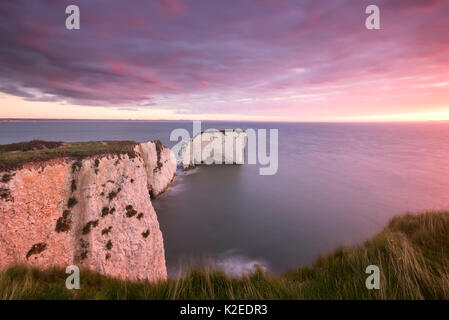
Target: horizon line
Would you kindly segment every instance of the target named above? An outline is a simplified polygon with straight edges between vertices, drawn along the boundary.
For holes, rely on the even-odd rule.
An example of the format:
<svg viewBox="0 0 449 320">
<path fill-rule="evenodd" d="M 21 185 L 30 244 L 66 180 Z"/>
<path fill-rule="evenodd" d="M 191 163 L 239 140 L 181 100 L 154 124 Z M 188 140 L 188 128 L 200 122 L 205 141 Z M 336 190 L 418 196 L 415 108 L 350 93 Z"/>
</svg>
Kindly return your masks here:
<svg viewBox="0 0 449 320">
<path fill-rule="evenodd" d="M 430 123 L 434 123 L 449 122 L 449 119 L 433 120 L 428 119 L 426 120 L 325 120 L 321 121 L 317 120 L 300 120 L 296 121 L 292 120 L 233 120 L 225 119 L 221 120 L 199 119 L 126 119 L 111 119 L 103 118 L 105 119 L 73 118 L 0 118 L 0 122 L 17 121 L 15 122 L 26 121 L 125 121 L 148 122 L 191 122 L 195 121 L 210 122 L 262 122 L 275 123 Z"/>
</svg>

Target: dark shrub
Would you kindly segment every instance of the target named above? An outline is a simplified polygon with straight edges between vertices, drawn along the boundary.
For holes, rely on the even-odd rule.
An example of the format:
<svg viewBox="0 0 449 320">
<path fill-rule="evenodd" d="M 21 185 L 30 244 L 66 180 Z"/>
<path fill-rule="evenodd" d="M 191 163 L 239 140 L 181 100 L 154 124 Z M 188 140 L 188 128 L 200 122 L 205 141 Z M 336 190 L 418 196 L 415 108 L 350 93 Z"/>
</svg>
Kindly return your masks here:
<svg viewBox="0 0 449 320">
<path fill-rule="evenodd" d="M 137 213 L 137 211 L 133 209 L 133 206 L 132 205 L 128 205 L 126 208 L 126 215 L 129 219 L 130 218 L 136 215 Z"/>
<path fill-rule="evenodd" d="M 103 217 L 109 214 L 110 212 L 108 207 L 103 207 L 101 215 L 101 217 Z"/>
<path fill-rule="evenodd" d="M 9 189 L 5 188 L 0 188 L 0 198 L 1 200 L 5 200 L 7 201 L 11 199 L 11 193 Z"/>
<path fill-rule="evenodd" d="M 70 223 L 71 221 L 67 218 L 61 217 L 57 220 L 56 224 L 55 231 L 59 233 L 62 232 L 66 232 L 70 230 Z"/>
<path fill-rule="evenodd" d="M 12 175 L 8 174 L 4 174 L 2 177 L 1 182 L 6 183 L 7 183 L 12 179 Z"/>
<path fill-rule="evenodd" d="M 92 227 L 93 228 L 94 228 L 98 226 L 98 222 L 100 221 L 96 220 L 94 221 L 90 221 L 83 227 L 82 234 L 85 235 L 89 233 L 90 233 Z"/>
<path fill-rule="evenodd" d="M 71 208 L 75 206 L 78 202 L 75 197 L 71 197 L 70 199 L 69 197 L 68 203 L 69 204 L 67 204 L 69 208 Z"/>
<path fill-rule="evenodd" d="M 76 160 L 72 165 L 72 170 L 73 172 L 78 171 L 81 169 L 82 165 L 82 161 L 80 160 Z"/>
<path fill-rule="evenodd" d="M 34 244 L 31 249 L 27 252 L 26 256 L 27 260 L 31 255 L 38 254 L 45 250 L 47 245 L 46 243 L 36 243 L 38 244 Z"/>
<path fill-rule="evenodd" d="M 108 194 L 108 198 L 109 200 L 113 200 L 117 195 L 117 192 L 113 191 Z"/>
<path fill-rule="evenodd" d="M 76 182 L 74 179 L 71 181 L 71 191 L 73 192 L 77 189 Z"/>
<path fill-rule="evenodd" d="M 102 235 L 106 235 L 110 233 L 112 229 L 112 226 L 107 227 L 109 228 L 104 228 L 101 233 Z"/>
<path fill-rule="evenodd" d="M 82 252 L 80 256 L 81 258 L 81 260 L 83 260 L 87 258 L 88 251 L 86 250 Z"/>
<path fill-rule="evenodd" d="M 146 231 L 142 233 L 142 235 L 145 239 L 146 238 L 149 236 L 150 232 L 150 231 L 148 228 Z"/>
</svg>

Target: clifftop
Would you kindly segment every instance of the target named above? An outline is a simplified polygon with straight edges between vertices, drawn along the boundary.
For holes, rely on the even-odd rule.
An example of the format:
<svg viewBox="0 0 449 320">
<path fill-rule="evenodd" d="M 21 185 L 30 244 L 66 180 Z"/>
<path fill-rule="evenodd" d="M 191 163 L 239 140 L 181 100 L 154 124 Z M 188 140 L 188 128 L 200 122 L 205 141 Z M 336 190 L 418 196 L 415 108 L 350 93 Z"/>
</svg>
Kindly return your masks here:
<svg viewBox="0 0 449 320">
<path fill-rule="evenodd" d="M 31 162 L 44 161 L 53 159 L 66 157 L 76 159 L 82 159 L 90 156 L 112 154 L 117 155 L 122 154 L 126 154 L 131 158 L 135 158 L 135 153 L 134 149 L 138 142 L 131 141 L 107 141 L 73 142 L 69 143 L 65 142 L 54 142 L 48 141 L 35 140 L 28 142 L 22 142 L 4 145 L 0 145 L 0 171 L 19 169 L 26 163 Z"/>
</svg>

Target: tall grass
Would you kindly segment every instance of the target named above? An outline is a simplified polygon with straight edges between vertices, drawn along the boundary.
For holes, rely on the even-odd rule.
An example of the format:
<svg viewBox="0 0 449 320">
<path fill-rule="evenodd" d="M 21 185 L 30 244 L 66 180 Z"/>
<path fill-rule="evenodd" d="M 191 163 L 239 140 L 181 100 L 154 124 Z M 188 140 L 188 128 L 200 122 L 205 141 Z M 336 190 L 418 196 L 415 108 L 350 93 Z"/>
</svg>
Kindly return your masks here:
<svg viewBox="0 0 449 320">
<path fill-rule="evenodd" d="M 0 298 L 5 299 L 449 299 L 449 213 L 441 212 L 419 214 L 393 218 L 384 230 L 358 247 L 340 248 L 329 255 L 318 259 L 312 267 L 302 267 L 281 275 L 269 275 L 258 269 L 254 274 L 237 279 L 228 276 L 216 269 L 194 268 L 178 279 L 171 279 L 158 283 L 124 281 L 104 276 L 85 270 L 81 272 L 81 290 L 66 290 L 65 285 L 66 275 L 62 269 L 53 268 L 41 271 L 23 266 L 14 266 L 0 273 Z M 365 270 L 368 265 L 378 265 L 381 271 L 381 290 L 368 290 L 365 286 L 366 277 Z"/>
</svg>

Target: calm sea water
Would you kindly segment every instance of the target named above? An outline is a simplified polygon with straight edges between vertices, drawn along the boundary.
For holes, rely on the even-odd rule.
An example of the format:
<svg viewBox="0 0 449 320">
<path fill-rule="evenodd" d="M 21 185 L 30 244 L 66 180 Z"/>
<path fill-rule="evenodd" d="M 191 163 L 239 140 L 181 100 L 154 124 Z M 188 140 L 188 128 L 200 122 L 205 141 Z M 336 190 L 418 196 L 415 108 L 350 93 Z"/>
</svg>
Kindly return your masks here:
<svg viewBox="0 0 449 320">
<path fill-rule="evenodd" d="M 382 229 L 391 217 L 405 212 L 449 208 L 449 123 L 393 124 L 304 124 L 203 122 L 203 128 L 252 128 L 279 129 L 279 170 L 275 176 L 260 176 L 256 165 L 202 167 L 186 176 L 182 174 L 163 198 L 154 201 L 164 238 L 169 274 L 176 275 L 180 264 L 194 260 L 213 259 L 217 265 L 230 273 L 238 274 L 257 263 L 272 272 L 280 272 L 303 265 L 311 264 L 318 255 L 325 254 L 337 246 L 359 243 Z M 74 141 L 105 140 L 127 140 L 144 141 L 159 139 L 166 145 L 171 146 L 175 143 L 169 141 L 169 133 L 176 128 L 192 129 L 192 122 L 76 121 L 0 122 L 0 144 L 36 139 Z"/>
</svg>

